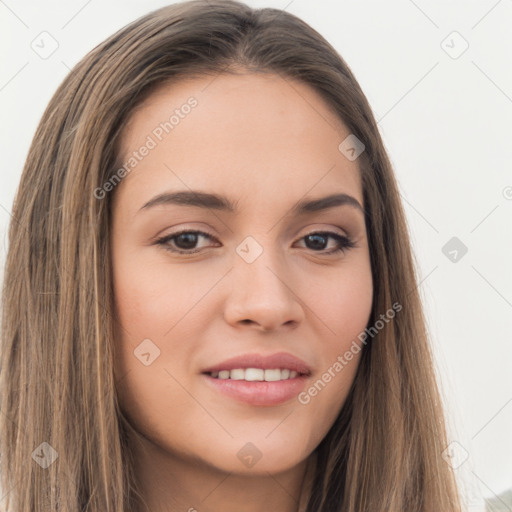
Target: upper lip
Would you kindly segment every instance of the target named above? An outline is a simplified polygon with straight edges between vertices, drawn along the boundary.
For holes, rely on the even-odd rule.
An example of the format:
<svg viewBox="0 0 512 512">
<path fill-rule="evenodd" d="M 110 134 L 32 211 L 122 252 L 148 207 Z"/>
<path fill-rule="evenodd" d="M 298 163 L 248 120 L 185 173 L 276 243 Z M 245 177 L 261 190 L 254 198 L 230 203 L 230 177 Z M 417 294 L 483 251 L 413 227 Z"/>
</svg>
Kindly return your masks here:
<svg viewBox="0 0 512 512">
<path fill-rule="evenodd" d="M 288 353 L 282 352 L 268 355 L 253 353 L 246 354 L 228 359 L 222 362 L 211 366 L 202 371 L 208 373 L 227 370 L 251 368 L 270 369 L 288 369 L 297 371 L 300 374 L 310 374 L 310 368 L 304 361 Z"/>
</svg>

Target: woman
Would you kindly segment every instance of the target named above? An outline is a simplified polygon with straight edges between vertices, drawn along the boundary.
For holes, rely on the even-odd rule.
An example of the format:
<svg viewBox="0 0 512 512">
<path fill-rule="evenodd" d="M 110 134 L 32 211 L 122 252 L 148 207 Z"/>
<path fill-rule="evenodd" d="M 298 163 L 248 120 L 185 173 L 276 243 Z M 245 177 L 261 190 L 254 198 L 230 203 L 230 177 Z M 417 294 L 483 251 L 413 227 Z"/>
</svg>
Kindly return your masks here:
<svg viewBox="0 0 512 512">
<path fill-rule="evenodd" d="M 236 1 L 188 1 L 155 11 L 119 31 L 84 57 L 60 86 L 42 118 L 27 159 L 13 210 L 3 296 L 1 449 L 3 489 L 9 490 L 9 510 L 124 511 L 232 510 L 329 511 L 461 511 L 453 472 L 442 456 L 447 443 L 440 397 L 436 384 L 405 219 L 393 173 L 368 102 L 345 62 L 317 32 L 291 14 L 274 9 L 254 10 Z"/>
</svg>

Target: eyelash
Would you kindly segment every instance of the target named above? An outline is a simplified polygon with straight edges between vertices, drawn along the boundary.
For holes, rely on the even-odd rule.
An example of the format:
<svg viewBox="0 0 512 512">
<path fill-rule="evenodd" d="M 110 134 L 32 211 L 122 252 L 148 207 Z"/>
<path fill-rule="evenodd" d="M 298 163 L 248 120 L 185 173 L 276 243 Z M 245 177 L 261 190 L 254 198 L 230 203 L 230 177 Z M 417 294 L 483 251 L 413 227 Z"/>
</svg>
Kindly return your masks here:
<svg viewBox="0 0 512 512">
<path fill-rule="evenodd" d="M 324 254 L 329 256 L 344 252 L 356 246 L 356 244 L 349 238 L 334 232 L 326 231 L 315 231 L 303 236 L 298 240 L 301 240 L 309 236 L 318 235 L 322 235 L 327 238 L 334 238 L 338 243 L 338 247 L 335 249 L 327 252 L 310 250 L 316 253 Z M 181 235 L 190 233 L 204 236 L 213 240 L 217 240 L 214 237 L 207 233 L 199 230 L 183 230 L 157 239 L 155 243 L 158 245 L 164 246 L 164 249 L 174 253 L 189 255 L 195 253 L 199 253 L 202 249 L 192 250 L 194 249 L 186 250 L 174 249 L 170 248 L 169 242 Z"/>
</svg>

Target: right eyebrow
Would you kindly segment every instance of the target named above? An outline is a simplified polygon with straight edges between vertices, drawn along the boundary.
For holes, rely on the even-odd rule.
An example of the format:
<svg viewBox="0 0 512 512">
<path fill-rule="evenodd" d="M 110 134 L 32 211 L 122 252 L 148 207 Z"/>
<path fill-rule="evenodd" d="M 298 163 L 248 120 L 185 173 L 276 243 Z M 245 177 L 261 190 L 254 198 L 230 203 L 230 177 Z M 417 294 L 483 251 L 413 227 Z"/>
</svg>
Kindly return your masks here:
<svg viewBox="0 0 512 512">
<path fill-rule="evenodd" d="M 141 210 L 164 204 L 175 204 L 233 212 L 236 212 L 236 203 L 234 203 L 224 196 L 198 191 L 178 191 L 176 192 L 167 192 L 157 195 L 142 206 Z"/>
</svg>

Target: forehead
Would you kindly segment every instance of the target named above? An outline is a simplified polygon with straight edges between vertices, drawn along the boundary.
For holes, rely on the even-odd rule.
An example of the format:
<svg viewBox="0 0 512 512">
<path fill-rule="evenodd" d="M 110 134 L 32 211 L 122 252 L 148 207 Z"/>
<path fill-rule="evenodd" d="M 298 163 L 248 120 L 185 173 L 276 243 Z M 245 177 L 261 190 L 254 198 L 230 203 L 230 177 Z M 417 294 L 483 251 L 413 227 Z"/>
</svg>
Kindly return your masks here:
<svg viewBox="0 0 512 512">
<path fill-rule="evenodd" d="M 298 199 L 311 189 L 315 195 L 340 189 L 354 196 L 363 204 L 358 162 L 349 160 L 339 149 L 340 144 L 350 135 L 350 131 L 316 91 L 306 84 L 273 74 L 222 74 L 217 76 L 205 76 L 186 79 L 159 87 L 132 113 L 123 131 L 121 140 L 120 163 L 126 163 L 131 159 L 133 165 L 119 188 L 130 188 L 133 194 L 147 194 L 161 192 L 162 187 L 203 189 L 223 193 L 229 190 L 238 197 L 252 198 L 271 195 L 294 196 Z M 150 147 L 143 158 L 136 159 L 133 155 L 145 146 Z"/>
</svg>

